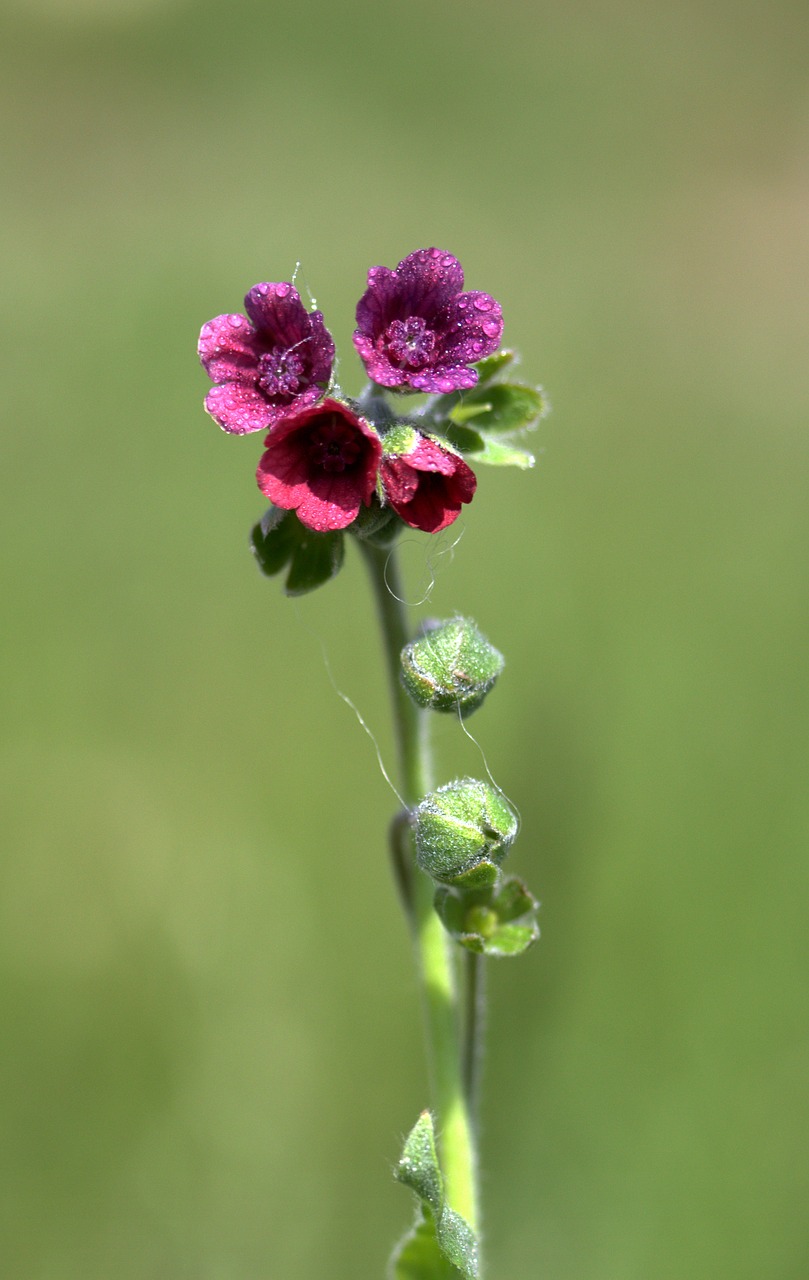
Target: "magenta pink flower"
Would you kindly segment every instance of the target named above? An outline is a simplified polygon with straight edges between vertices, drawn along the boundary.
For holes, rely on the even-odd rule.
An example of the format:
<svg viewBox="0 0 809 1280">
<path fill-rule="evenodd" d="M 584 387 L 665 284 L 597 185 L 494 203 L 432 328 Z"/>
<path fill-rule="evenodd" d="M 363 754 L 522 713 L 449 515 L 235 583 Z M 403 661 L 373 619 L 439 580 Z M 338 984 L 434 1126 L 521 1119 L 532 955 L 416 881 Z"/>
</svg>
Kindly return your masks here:
<svg viewBox="0 0 809 1280">
<path fill-rule="evenodd" d="M 433 393 L 446 393 L 476 385 L 478 373 L 468 366 L 492 354 L 500 344 L 503 326 L 500 305 L 485 292 L 463 292 L 464 276 L 460 263 L 451 255 L 433 247 L 411 253 L 392 270 L 380 266 L 369 269 L 367 289 L 358 304 L 356 314 L 358 327 L 352 339 L 371 379 L 384 387 Z"/>
<path fill-rule="evenodd" d="M 289 283 L 257 283 L 244 298 L 247 315 L 233 314 L 220 315 L 202 327 L 198 348 L 201 363 L 216 385 L 206 396 L 205 408 L 226 432 L 240 434 L 270 429 L 288 414 L 318 401 L 330 377 L 335 348 L 320 311 L 307 312 L 295 288 Z"/>
<path fill-rule="evenodd" d="M 328 399 L 318 405 L 307 407 L 279 422 L 265 440 L 266 450 L 259 463 L 257 477 L 259 488 L 277 507 L 296 511 L 300 522 L 317 532 L 346 528 L 357 517 L 361 504 L 369 505 L 374 492 L 382 449 L 381 441 L 372 427 L 340 401 Z"/>
<path fill-rule="evenodd" d="M 393 452 L 383 455 L 380 472 L 387 501 L 406 524 L 429 533 L 439 532 L 453 522 L 459 514 L 462 504 L 471 502 L 477 484 L 475 474 L 463 459 L 426 436 L 417 435 L 415 443 L 404 453 Z"/>
</svg>

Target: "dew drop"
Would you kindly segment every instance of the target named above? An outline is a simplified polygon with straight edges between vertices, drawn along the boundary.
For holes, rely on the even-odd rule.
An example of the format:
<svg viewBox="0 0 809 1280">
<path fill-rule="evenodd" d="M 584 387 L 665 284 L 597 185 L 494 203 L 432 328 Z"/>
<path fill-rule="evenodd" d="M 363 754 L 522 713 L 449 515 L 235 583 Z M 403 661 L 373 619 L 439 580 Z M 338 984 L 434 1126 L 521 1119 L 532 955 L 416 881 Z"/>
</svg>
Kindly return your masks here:
<svg viewBox="0 0 809 1280">
<path fill-rule="evenodd" d="M 478 311 L 485 312 L 491 311 L 493 303 L 492 299 L 485 295 L 475 298 L 474 305 Z"/>
</svg>

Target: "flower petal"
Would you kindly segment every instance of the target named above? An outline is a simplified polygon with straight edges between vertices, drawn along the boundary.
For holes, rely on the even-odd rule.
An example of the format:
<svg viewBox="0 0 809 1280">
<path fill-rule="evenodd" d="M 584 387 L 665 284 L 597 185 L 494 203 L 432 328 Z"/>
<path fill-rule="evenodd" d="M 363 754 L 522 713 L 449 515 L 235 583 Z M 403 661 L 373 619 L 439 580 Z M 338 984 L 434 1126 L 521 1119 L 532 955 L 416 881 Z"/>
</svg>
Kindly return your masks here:
<svg viewBox="0 0 809 1280">
<path fill-rule="evenodd" d="M 427 317 L 432 316 L 445 307 L 463 289 L 464 275 L 461 265 L 454 256 L 436 248 L 429 248 L 414 252 L 401 261 L 395 270 L 398 280 L 400 306 L 404 315 L 418 314 Z"/>
<path fill-rule="evenodd" d="M 262 492 L 279 507 L 296 510 L 302 523 L 316 532 L 346 528 L 357 517 L 361 503 L 369 504 L 373 493 L 382 447 L 375 431 L 341 402 L 328 399 L 321 404 L 284 417 L 265 439 L 266 449 L 257 468 L 257 483 Z M 329 471 L 318 462 L 312 451 L 312 434 L 334 423 L 335 418 L 351 436 L 359 439 L 361 448 L 354 461 L 342 471 Z"/>
<path fill-rule="evenodd" d="M 268 429 L 279 417 L 280 411 L 269 404 L 256 388 L 236 382 L 229 382 L 212 388 L 205 399 L 205 409 L 226 432 L 240 435 Z"/>
<path fill-rule="evenodd" d="M 475 386 L 478 380 L 478 372 L 466 365 L 441 365 L 431 370 L 427 370 L 409 375 L 407 382 L 416 390 L 434 394 L 447 394 L 457 390 L 470 389 Z"/>
<path fill-rule="evenodd" d="M 270 339 L 270 344 L 288 348 L 310 335 L 309 316 L 295 288 L 288 282 L 270 283 L 263 282 L 252 287 L 245 297 L 245 308 L 256 330 L 265 340 Z"/>
<path fill-rule="evenodd" d="M 249 385 L 255 383 L 259 353 L 256 343 L 256 334 L 245 316 L 236 313 L 220 315 L 207 323 L 201 329 L 198 345 L 198 352 L 201 363 L 214 382 L 242 382 Z"/>
<path fill-rule="evenodd" d="M 499 303 L 488 294 L 481 292 L 466 292 L 452 300 L 447 310 L 445 335 L 443 340 L 440 364 L 457 365 L 476 362 L 495 352 L 499 346 L 503 329 L 502 312 Z"/>
<path fill-rule="evenodd" d="M 390 388 L 399 387 L 409 382 L 408 374 L 392 365 L 386 356 L 378 350 L 371 338 L 365 336 L 360 330 L 356 330 L 353 336 L 354 345 L 364 364 L 368 375 L 377 384 Z"/>
</svg>

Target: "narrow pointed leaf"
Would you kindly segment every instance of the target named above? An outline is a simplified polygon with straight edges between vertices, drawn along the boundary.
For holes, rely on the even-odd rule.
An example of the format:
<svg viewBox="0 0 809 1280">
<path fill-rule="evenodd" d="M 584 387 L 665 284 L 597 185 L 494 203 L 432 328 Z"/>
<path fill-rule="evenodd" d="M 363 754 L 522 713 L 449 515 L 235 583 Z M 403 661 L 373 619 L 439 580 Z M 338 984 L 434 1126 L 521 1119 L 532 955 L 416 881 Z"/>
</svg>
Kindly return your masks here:
<svg viewBox="0 0 809 1280">
<path fill-rule="evenodd" d="M 532 468 L 535 464 L 535 458 L 531 453 L 516 446 L 505 440 L 500 440 L 478 430 L 476 425 L 474 429 L 467 426 L 450 426 L 447 432 L 448 441 L 474 464 L 482 463 L 493 466 L 513 466 L 523 470 Z"/>
<path fill-rule="evenodd" d="M 400 1160 L 395 1171 L 395 1178 L 406 1185 L 418 1195 L 420 1199 L 428 1204 L 436 1216 L 440 1215 L 443 1205 L 443 1184 L 438 1162 L 432 1117 L 429 1111 L 424 1110 L 407 1138 Z"/>
<path fill-rule="evenodd" d="M 477 1243 L 471 1227 L 461 1216 L 444 1204 L 443 1181 L 437 1159 L 433 1120 L 429 1111 L 424 1111 L 409 1135 L 395 1173 L 396 1178 L 412 1189 L 421 1201 L 419 1216 L 413 1229 L 394 1251 L 389 1270 L 391 1280 L 479 1280 L 479 1269 Z"/>
<path fill-rule="evenodd" d="M 476 1280 L 479 1275 L 478 1246 L 474 1233 L 465 1219 L 449 1208 L 445 1208 L 437 1225 L 437 1235 L 440 1246 L 445 1255 L 458 1269 L 467 1280 Z"/>
<path fill-rule="evenodd" d="M 463 1273 L 445 1256 L 438 1242 L 432 1217 L 422 1215 L 412 1230 L 400 1243 L 393 1255 L 388 1272 L 389 1280 L 463 1280 Z"/>
</svg>

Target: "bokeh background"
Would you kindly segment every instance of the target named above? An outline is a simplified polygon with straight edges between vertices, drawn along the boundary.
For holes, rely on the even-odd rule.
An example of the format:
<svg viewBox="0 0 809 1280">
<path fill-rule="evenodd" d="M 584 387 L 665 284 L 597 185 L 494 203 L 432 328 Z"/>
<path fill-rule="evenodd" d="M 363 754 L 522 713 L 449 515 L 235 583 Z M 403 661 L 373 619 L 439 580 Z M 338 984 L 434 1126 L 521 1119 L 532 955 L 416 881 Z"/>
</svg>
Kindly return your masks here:
<svg viewBox="0 0 809 1280">
<path fill-rule="evenodd" d="M 224 437 L 201 410 L 207 382 L 193 354 L 199 327 L 262 279 L 289 279 L 297 264 L 339 344 L 344 389 L 362 386 L 349 335 L 367 267 L 434 243 L 461 257 L 469 286 L 497 294 L 526 377 L 546 385 L 555 409 L 538 434 L 535 472 L 485 472 L 458 546 L 416 535 L 405 546 L 409 591 L 424 613 L 470 612 L 509 659 L 500 687 L 471 725 L 499 782 L 522 810 L 523 834 L 511 861 L 542 899 L 543 941 L 523 960 L 494 965 L 482 1139 L 491 1280 L 803 1280 L 809 1273 L 807 1142 L 808 570 L 809 13 L 794 0 L 608 0 L 409 3 L 237 0 L 5 0 L 0 51 L 3 134 L 2 732 L 0 947 L 0 1273 L 9 1280 L 226 1280 L 378 1277 L 412 1207 L 389 1173 L 402 1137 L 427 1099 L 416 988 L 383 848 L 392 801 L 367 738 L 334 686 L 355 701 L 391 761 L 387 708 L 370 602 L 357 556 L 327 589 L 294 603 L 255 571 L 245 536 L 264 506 L 252 479 L 260 441 Z M 480 771 L 479 754 L 449 720 L 436 733 L 440 775 Z"/>
</svg>

